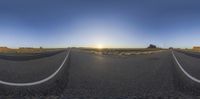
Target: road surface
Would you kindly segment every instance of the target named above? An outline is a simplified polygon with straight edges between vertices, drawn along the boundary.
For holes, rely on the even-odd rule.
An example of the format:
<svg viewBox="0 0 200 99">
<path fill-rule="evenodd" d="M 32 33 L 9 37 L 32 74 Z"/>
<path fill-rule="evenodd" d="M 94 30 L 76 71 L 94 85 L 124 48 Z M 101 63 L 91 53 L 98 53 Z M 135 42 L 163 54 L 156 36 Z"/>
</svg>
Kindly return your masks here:
<svg viewBox="0 0 200 99">
<path fill-rule="evenodd" d="M 177 81 L 178 78 L 175 77 L 180 76 L 176 73 L 178 68 L 174 67 L 178 67 L 176 62 L 175 62 L 171 51 L 166 51 L 148 55 L 138 55 L 126 57 L 108 56 L 96 55 L 82 52 L 77 50 L 78 51 L 72 51 L 71 59 L 71 63 L 69 83 L 67 88 L 65 91 L 65 95 L 69 97 L 69 96 L 74 97 L 92 97 L 90 96 L 97 97 L 127 97 L 125 96 L 142 97 L 187 97 L 187 95 L 191 95 L 190 93 L 180 90 L 176 87 L 184 87 L 182 86 L 177 86 L 176 83 L 180 83 L 182 81 Z M 177 52 L 173 53 L 175 54 L 179 61 L 185 61 L 191 64 L 191 61 L 185 58 L 188 57 L 193 59 L 195 57 L 185 55 L 183 57 L 182 54 L 184 53 Z M 193 70 L 186 69 L 191 75 L 195 75 L 200 77 L 200 74 L 195 74 L 195 71 L 198 71 L 200 68 L 196 67 L 200 65 L 200 61 L 196 61 L 193 65 Z M 190 68 L 189 65 L 183 64 L 184 68 Z M 181 72 L 184 76 L 186 75 L 182 72 Z M 178 80 L 184 80 L 183 78 Z M 196 58 L 194 59 L 200 60 Z"/>
<path fill-rule="evenodd" d="M 68 66 L 69 56 L 70 50 L 68 49 L 69 50 L 55 52 L 58 54 L 51 55 L 53 54 L 51 52 L 47 53 L 42 53 L 38 56 L 34 55 L 33 57 L 39 57 L 36 59 L 34 58 L 30 60 L 27 60 L 26 57 L 31 58 L 30 55 L 26 56 L 22 55 L 23 56 L 13 56 L 13 58 L 12 59 L 10 55 L 4 57 L 10 57 L 8 58 L 0 57 L 0 67 L 1 65 L 0 74 L 0 89 L 1 87 L 0 94 L 3 95 L 19 96 L 32 95 L 59 95 L 64 89 L 67 84 L 68 76 Z M 14 58 L 17 58 L 20 57 L 20 60 Z"/>
<path fill-rule="evenodd" d="M 173 53 L 169 50 L 152 54 L 144 55 L 121 56 L 109 55 L 97 55 L 86 52 L 76 49 L 72 49 L 70 53 L 69 59 L 65 61 L 63 67 L 55 77 L 41 85 L 20 87 L 12 86 L 0 85 L 4 90 L 8 89 L 15 87 L 15 89 L 20 90 L 29 90 L 29 92 L 22 95 L 38 93 L 42 93 L 38 95 L 57 95 L 61 98 L 68 97 L 72 98 L 79 97 L 108 97 L 112 98 L 117 97 L 125 98 L 129 97 L 136 98 L 161 98 L 159 97 L 175 98 L 179 97 L 187 99 L 200 94 L 198 90 L 200 84 L 189 77 L 187 74 L 196 79 L 200 79 L 200 73 L 198 72 L 200 69 L 200 58 L 196 57 L 199 54 L 192 55 L 177 51 L 173 51 Z M 24 61 L 16 61 L 10 60 L 0 59 L 0 80 L 9 82 L 20 83 L 26 83 L 41 80 L 46 78 L 57 70 L 65 58 L 68 51 L 65 51 L 52 56 L 32 60 Z M 55 90 L 51 92 L 43 89 L 47 88 L 47 86 L 55 86 L 50 89 Z M 8 95 L 12 93 L 6 92 L 1 92 L 0 94 L 4 94 Z M 16 95 L 20 95 L 17 92 Z M 19 92 L 24 93 L 24 91 Z M 186 75 L 184 71 L 186 71 Z"/>
</svg>

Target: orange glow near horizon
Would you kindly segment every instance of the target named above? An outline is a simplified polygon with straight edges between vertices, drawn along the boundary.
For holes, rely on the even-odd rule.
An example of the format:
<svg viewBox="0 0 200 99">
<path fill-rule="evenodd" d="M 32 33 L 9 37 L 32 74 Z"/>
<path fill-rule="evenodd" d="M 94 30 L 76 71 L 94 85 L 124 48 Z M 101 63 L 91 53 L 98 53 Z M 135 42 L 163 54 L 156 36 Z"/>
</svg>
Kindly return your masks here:
<svg viewBox="0 0 200 99">
<path fill-rule="evenodd" d="M 101 44 L 98 44 L 97 43 L 96 48 L 101 49 L 105 47 Z"/>
</svg>

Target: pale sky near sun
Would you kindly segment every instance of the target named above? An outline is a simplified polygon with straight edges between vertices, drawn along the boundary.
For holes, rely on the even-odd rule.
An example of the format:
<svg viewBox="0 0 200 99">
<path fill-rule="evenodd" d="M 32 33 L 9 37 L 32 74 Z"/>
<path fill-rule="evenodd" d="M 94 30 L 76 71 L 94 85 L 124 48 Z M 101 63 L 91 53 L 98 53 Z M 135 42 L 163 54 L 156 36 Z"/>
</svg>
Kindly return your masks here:
<svg viewBox="0 0 200 99">
<path fill-rule="evenodd" d="M 32 0 L 11 0 L 0 0 L 0 46 L 17 47 L 23 46 L 24 47 L 37 47 L 41 46 L 46 47 L 66 47 L 70 46 L 83 47 L 132 47 L 130 48 L 146 47 L 150 44 L 154 44 L 160 47 L 173 47 L 190 48 L 193 46 L 200 46 L 200 10 L 200 1 L 196 0 L 125 0 L 84 0 L 84 2 L 81 0 Z"/>
</svg>

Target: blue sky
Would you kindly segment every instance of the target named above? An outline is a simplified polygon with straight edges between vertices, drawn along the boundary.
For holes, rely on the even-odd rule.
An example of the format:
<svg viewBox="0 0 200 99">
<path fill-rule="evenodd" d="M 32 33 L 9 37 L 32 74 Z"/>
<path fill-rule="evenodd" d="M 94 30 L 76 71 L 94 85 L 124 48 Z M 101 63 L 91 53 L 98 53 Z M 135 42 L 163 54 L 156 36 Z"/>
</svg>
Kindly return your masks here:
<svg viewBox="0 0 200 99">
<path fill-rule="evenodd" d="M 200 0 L 83 0 L 14 0 L 0 0 L 0 46 L 17 47 L 23 46 L 33 47 L 37 47 L 41 46 L 46 47 L 56 47 L 79 46 L 94 47 L 101 45 L 104 47 L 145 47 L 152 43 L 157 45 L 160 47 L 168 47 L 172 46 L 175 47 L 190 48 L 195 45 L 200 45 L 200 5 Z"/>
</svg>

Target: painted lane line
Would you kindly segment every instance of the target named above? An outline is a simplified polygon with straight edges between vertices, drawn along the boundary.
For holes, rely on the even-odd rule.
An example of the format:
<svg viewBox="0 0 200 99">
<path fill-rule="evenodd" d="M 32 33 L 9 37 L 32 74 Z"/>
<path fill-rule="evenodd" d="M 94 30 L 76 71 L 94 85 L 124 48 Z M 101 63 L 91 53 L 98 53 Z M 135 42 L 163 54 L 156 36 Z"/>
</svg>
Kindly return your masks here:
<svg viewBox="0 0 200 99">
<path fill-rule="evenodd" d="M 173 50 L 172 52 L 173 58 L 174 58 L 179 67 L 186 76 L 192 80 L 198 83 L 200 83 L 200 80 L 192 76 L 185 70 L 183 68 L 179 62 L 178 61 L 175 55 L 174 54 Z"/>
<path fill-rule="evenodd" d="M 69 48 L 69 50 L 66 55 L 66 56 L 63 61 L 59 68 L 52 74 L 46 78 L 38 81 L 26 83 L 18 83 L 8 82 L 0 80 L 0 84 L 2 84 L 10 86 L 20 86 L 18 87 L 22 86 L 20 87 L 25 86 L 29 86 L 38 85 L 48 81 L 57 75 L 58 73 L 64 65 L 69 56 L 71 48 L 70 50 Z"/>
</svg>

